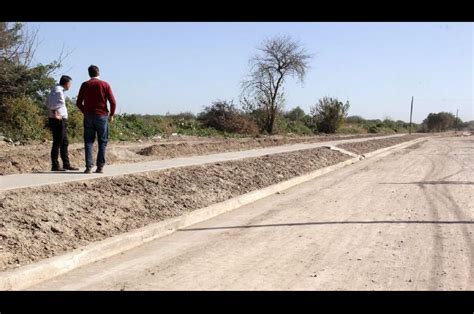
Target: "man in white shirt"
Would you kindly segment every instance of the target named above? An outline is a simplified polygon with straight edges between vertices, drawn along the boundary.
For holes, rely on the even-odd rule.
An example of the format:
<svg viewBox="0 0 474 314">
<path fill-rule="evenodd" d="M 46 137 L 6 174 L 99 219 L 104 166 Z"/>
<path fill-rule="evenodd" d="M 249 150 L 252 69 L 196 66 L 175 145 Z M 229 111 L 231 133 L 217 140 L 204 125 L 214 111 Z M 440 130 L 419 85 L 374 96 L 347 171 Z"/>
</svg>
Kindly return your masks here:
<svg viewBox="0 0 474 314">
<path fill-rule="evenodd" d="M 68 154 L 67 120 L 68 116 L 64 93 L 66 91 L 71 87 L 72 83 L 71 77 L 65 75 L 61 77 L 59 84 L 53 87 L 48 97 L 47 104 L 49 111 L 49 126 L 52 132 L 53 142 L 51 153 L 52 171 L 79 170 L 79 169 L 71 166 L 69 161 Z M 58 159 L 60 153 L 63 164 L 63 168 L 60 168 Z"/>
</svg>

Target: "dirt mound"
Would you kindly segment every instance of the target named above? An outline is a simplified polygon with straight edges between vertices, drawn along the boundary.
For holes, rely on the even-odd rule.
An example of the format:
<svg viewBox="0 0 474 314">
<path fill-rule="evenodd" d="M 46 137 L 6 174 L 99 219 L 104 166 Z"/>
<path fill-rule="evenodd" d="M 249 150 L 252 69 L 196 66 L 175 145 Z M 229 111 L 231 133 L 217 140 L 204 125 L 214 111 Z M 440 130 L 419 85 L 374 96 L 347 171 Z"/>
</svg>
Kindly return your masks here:
<svg viewBox="0 0 474 314">
<path fill-rule="evenodd" d="M 291 138 L 285 137 L 277 138 L 273 137 L 269 138 L 243 139 L 235 139 L 217 142 L 197 143 L 180 143 L 172 145 L 168 144 L 159 144 L 146 147 L 138 151 L 137 154 L 145 156 L 152 156 L 156 159 L 164 159 L 184 156 L 201 155 L 224 152 L 236 151 L 277 146 L 281 145 L 303 143 L 324 141 L 329 140 L 328 137 L 319 136 L 321 137 L 307 137 Z M 349 136 L 344 137 L 335 135 L 337 136 L 330 136 L 331 139 L 343 138 L 347 139 L 353 137 Z"/>
<path fill-rule="evenodd" d="M 3 219 L 0 223 L 0 270 L 9 269 L 48 257 L 54 256 L 63 252 L 171 217 L 216 203 L 330 165 L 346 160 L 351 157 L 325 147 L 300 151 L 205 165 L 171 169 L 164 171 L 107 178 L 10 191 L 0 192 L 0 215 Z"/>
<path fill-rule="evenodd" d="M 336 145 L 336 146 L 349 151 L 360 155 L 368 153 L 382 148 L 391 146 L 395 145 L 421 137 L 423 135 L 406 135 L 404 136 L 391 138 L 381 139 L 376 139 L 362 142 L 348 143 Z"/>
<path fill-rule="evenodd" d="M 421 148 L 426 142 L 426 140 L 419 142 L 411 145 L 405 148 L 406 149 L 411 150 L 409 149 L 413 149 L 413 150 Z"/>
<path fill-rule="evenodd" d="M 212 143 L 199 143 L 195 144 L 191 143 L 165 144 L 152 145 L 137 152 L 137 154 L 147 156 L 153 156 L 157 158 L 174 158 L 180 156 L 199 155 L 210 154 L 214 153 L 249 149 L 257 147 L 263 147 L 287 144 L 289 140 L 278 140 L 274 139 L 270 140 L 261 139 L 259 140 L 244 140 L 240 141 L 230 140 Z"/>
</svg>

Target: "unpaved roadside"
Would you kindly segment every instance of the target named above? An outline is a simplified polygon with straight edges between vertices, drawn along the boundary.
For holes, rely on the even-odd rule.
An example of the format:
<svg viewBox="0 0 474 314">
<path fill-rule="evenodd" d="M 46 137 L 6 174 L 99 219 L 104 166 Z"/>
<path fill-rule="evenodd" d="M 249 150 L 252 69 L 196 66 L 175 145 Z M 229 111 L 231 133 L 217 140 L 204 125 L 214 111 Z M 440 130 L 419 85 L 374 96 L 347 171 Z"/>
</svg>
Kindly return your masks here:
<svg viewBox="0 0 474 314">
<path fill-rule="evenodd" d="M 233 161 L 172 169 L 164 171 L 105 178 L 84 182 L 77 182 L 17 190 L 0 193 L 0 237 L 1 241 L 0 254 L 0 270 L 5 270 L 57 255 L 63 252 L 171 217 L 216 203 L 327 166 L 346 160 L 351 157 L 336 151 L 325 148 L 312 149 Z"/>
<path fill-rule="evenodd" d="M 360 134 L 358 135 L 336 135 L 293 137 L 273 136 L 258 138 L 235 138 L 231 139 L 187 137 L 155 141 L 131 142 L 110 142 L 107 151 L 107 164 L 127 163 L 167 159 L 179 157 L 245 150 L 290 144 L 319 142 L 331 140 L 372 137 L 378 136 L 374 134 Z M 0 148 L 0 175 L 50 171 L 50 155 L 51 143 L 46 143 L 16 146 L 6 145 L 2 140 Z M 70 144 L 69 153 L 71 163 L 76 166 L 82 167 L 84 163 L 84 151 L 83 144 Z M 93 154 L 95 157 L 97 150 L 96 143 Z"/>
</svg>

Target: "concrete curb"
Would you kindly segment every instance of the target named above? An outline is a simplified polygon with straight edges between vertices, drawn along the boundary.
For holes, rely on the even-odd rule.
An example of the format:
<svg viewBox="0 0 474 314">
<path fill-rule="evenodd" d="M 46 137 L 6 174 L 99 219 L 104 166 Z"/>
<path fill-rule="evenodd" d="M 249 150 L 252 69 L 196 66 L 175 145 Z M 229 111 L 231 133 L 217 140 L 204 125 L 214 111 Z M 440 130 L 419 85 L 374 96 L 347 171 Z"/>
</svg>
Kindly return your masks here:
<svg viewBox="0 0 474 314">
<path fill-rule="evenodd" d="M 42 281 L 58 276 L 74 269 L 131 249 L 145 243 L 170 234 L 177 230 L 211 218 L 287 189 L 325 174 L 362 160 L 361 156 L 357 156 L 340 163 L 319 169 L 313 172 L 251 192 L 236 197 L 204 208 L 198 209 L 178 217 L 156 223 L 97 242 L 61 255 L 30 264 L 11 271 L 0 273 L 0 290 L 20 290 L 34 285 Z M 422 139 L 416 139 L 411 141 L 378 150 L 365 155 L 365 158 L 373 156 L 380 156 L 389 154 L 394 149 L 408 146 L 420 141 Z"/>
</svg>

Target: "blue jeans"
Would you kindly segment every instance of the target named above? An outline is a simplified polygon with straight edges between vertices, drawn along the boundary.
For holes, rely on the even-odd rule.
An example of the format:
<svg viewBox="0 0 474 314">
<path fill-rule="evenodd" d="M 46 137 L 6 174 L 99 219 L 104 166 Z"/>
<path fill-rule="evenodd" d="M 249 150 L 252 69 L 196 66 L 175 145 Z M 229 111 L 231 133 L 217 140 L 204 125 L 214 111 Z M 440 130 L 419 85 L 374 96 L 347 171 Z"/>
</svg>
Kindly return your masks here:
<svg viewBox="0 0 474 314">
<path fill-rule="evenodd" d="M 92 168 L 94 164 L 92 155 L 93 145 L 97 133 L 98 144 L 97 167 L 103 167 L 105 164 L 105 160 L 106 148 L 108 140 L 108 116 L 92 115 L 84 115 L 84 132 L 85 154 L 86 168 Z"/>
</svg>

